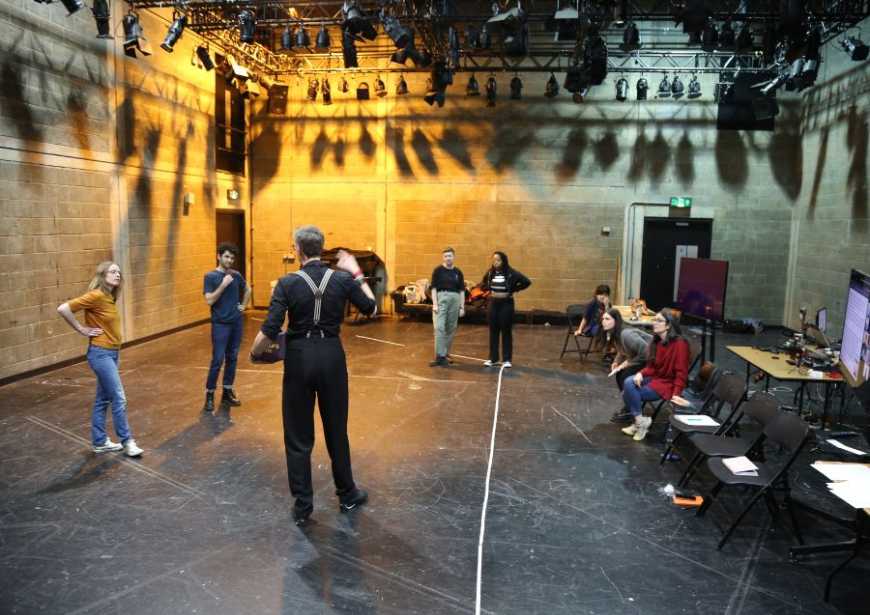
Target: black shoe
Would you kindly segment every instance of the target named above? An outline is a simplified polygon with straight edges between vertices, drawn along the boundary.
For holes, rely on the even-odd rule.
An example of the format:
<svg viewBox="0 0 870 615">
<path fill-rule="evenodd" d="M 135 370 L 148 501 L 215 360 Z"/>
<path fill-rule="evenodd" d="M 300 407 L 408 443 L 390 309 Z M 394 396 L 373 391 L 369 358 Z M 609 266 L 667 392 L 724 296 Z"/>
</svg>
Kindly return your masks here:
<svg viewBox="0 0 870 615">
<path fill-rule="evenodd" d="M 610 421 L 616 423 L 631 423 L 633 420 L 633 416 L 626 409 L 621 409 L 612 415 Z"/>
<path fill-rule="evenodd" d="M 214 392 L 206 392 L 206 398 L 205 403 L 203 407 L 203 412 L 213 412 L 215 408 L 214 403 Z"/>
<path fill-rule="evenodd" d="M 429 363 L 430 367 L 434 367 L 439 366 L 443 367 L 449 365 L 447 358 L 442 356 L 437 356 L 434 360 Z"/>
<path fill-rule="evenodd" d="M 303 526 L 307 524 L 313 511 L 313 506 L 300 507 L 294 506 L 293 511 L 293 518 L 295 525 L 299 526 Z"/>
<path fill-rule="evenodd" d="M 223 394 L 221 400 L 221 405 L 232 406 L 240 406 L 241 402 L 235 394 L 232 388 L 223 388 Z"/>
<path fill-rule="evenodd" d="M 354 490 L 347 495 L 340 498 L 340 511 L 344 513 L 348 512 L 366 503 L 368 499 L 368 495 L 366 491 L 355 487 Z"/>
</svg>

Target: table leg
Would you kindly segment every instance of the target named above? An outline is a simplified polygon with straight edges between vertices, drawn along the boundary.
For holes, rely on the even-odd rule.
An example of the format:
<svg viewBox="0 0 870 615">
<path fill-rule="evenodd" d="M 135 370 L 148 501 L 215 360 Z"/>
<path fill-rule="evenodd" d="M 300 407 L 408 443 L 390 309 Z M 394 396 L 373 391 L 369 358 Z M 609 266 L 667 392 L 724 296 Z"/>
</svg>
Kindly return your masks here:
<svg viewBox="0 0 870 615">
<path fill-rule="evenodd" d="M 859 553 L 863 545 L 864 523 L 864 517 L 867 515 L 862 515 L 862 509 L 856 509 L 856 538 L 853 550 L 850 555 L 833 570 L 829 574 L 826 582 L 824 598 L 825 602 L 829 601 L 832 583 L 834 576 L 847 566 Z"/>
</svg>

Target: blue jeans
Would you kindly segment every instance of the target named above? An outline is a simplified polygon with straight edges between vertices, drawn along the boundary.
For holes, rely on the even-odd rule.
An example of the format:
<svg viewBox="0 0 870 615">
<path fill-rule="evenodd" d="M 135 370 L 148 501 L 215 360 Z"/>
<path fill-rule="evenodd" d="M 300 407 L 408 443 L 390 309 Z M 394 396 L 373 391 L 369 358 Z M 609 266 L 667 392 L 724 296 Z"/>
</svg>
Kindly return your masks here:
<svg viewBox="0 0 870 615">
<path fill-rule="evenodd" d="M 103 444 L 107 440 L 106 425 L 106 416 L 108 405 L 112 405 L 112 419 L 116 434 L 123 443 L 132 437 L 128 423 L 126 411 L 127 403 L 119 372 L 119 351 L 102 348 L 94 345 L 90 345 L 87 354 L 88 364 L 94 372 L 97 378 L 96 398 L 93 406 L 91 431 L 92 443 L 97 446 Z"/>
<path fill-rule="evenodd" d="M 224 365 L 223 388 L 232 388 L 234 382 L 238 356 L 243 330 L 243 320 L 240 316 L 234 323 L 219 323 L 213 322 L 211 331 L 213 351 L 206 386 L 206 391 L 214 391 L 216 387 L 218 376 L 222 365 Z"/>
<path fill-rule="evenodd" d="M 624 384 L 623 395 L 624 402 L 630 413 L 634 416 L 638 416 L 642 414 L 643 403 L 649 401 L 655 401 L 660 399 L 660 395 L 648 386 L 652 379 L 648 378 L 643 378 L 641 386 L 636 385 L 633 377 L 625 380 Z"/>
</svg>

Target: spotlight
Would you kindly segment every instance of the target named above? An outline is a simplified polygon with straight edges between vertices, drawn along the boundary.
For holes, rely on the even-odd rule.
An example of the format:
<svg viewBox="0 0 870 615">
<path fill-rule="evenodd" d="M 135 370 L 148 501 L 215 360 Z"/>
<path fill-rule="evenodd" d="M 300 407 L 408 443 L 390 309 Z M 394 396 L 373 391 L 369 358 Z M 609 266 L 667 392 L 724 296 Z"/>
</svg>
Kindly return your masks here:
<svg viewBox="0 0 870 615">
<path fill-rule="evenodd" d="M 785 85 L 787 91 L 793 91 L 802 89 L 801 87 L 801 73 L 803 72 L 805 60 L 803 57 L 797 57 L 791 64 L 787 72 Z"/>
<path fill-rule="evenodd" d="M 460 58 L 460 46 L 459 37 L 457 31 L 451 26 L 448 30 L 448 39 L 450 66 L 455 69 L 459 68 Z"/>
<path fill-rule="evenodd" d="M 343 32 L 342 43 L 342 47 L 344 66 L 346 68 L 351 68 L 358 67 L 357 51 L 355 47 L 355 39 L 349 30 L 345 29 Z"/>
<path fill-rule="evenodd" d="M 293 34 L 288 24 L 283 31 L 281 35 L 281 45 L 282 49 L 287 50 L 292 50 L 294 43 Z"/>
<path fill-rule="evenodd" d="M 325 25 L 324 23 L 319 31 L 316 37 L 315 47 L 320 50 L 328 50 L 330 47 L 330 37 Z"/>
<path fill-rule="evenodd" d="M 708 20 L 701 33 L 701 46 L 704 51 L 714 51 L 718 42 L 718 32 L 715 24 L 712 20 Z"/>
<path fill-rule="evenodd" d="M 669 98 L 671 95 L 671 86 L 666 74 L 665 74 L 659 84 L 657 98 Z"/>
<path fill-rule="evenodd" d="M 362 11 L 357 0 L 345 0 L 342 8 L 342 12 L 344 19 L 343 28 L 355 36 L 360 36 L 368 40 L 373 40 L 377 37 L 377 32 L 372 24 Z"/>
<path fill-rule="evenodd" d="M 521 79 L 515 75 L 510 82 L 510 98 L 514 100 L 520 100 L 522 97 L 522 93 L 523 85 Z"/>
<path fill-rule="evenodd" d="M 606 44 L 603 38 L 596 31 L 587 40 L 584 52 L 583 68 L 588 72 L 589 78 L 589 85 L 600 85 L 606 77 L 607 73 L 607 60 L 608 54 Z"/>
<path fill-rule="evenodd" d="M 425 102 L 431 106 L 436 103 L 437 103 L 439 107 L 443 107 L 446 99 L 445 92 L 437 90 L 434 85 L 433 81 L 430 77 L 427 81 L 427 90 L 423 97 Z"/>
<path fill-rule="evenodd" d="M 61 0 L 63 5 L 67 10 L 69 15 L 73 14 L 82 8 L 83 8 L 84 4 L 83 0 Z"/>
<path fill-rule="evenodd" d="M 487 107 L 494 107 L 495 105 L 497 93 L 497 84 L 496 80 L 494 76 L 490 76 L 487 80 L 486 86 L 485 87 L 486 91 Z"/>
<path fill-rule="evenodd" d="M 165 52 L 173 52 L 174 45 L 175 45 L 182 34 L 187 23 L 187 17 L 184 13 L 176 16 L 170 26 L 164 39 L 160 46 Z"/>
<path fill-rule="evenodd" d="M 466 88 L 466 96 L 471 97 L 475 97 L 480 95 L 480 89 L 479 84 L 474 75 L 472 74 L 469 79 Z"/>
<path fill-rule="evenodd" d="M 307 92 L 307 99 L 312 102 L 316 101 L 319 87 L 319 81 L 315 78 L 311 78 L 308 83 Z"/>
<path fill-rule="evenodd" d="M 321 90 L 323 105 L 328 106 L 332 104 L 331 91 L 331 86 L 329 82 L 327 77 L 325 77 L 321 86 Z"/>
<path fill-rule="evenodd" d="M 403 75 L 400 75 L 399 80 L 396 86 L 396 96 L 403 96 L 408 94 L 408 86 L 406 81 Z"/>
<path fill-rule="evenodd" d="M 108 0 L 94 0 L 92 10 L 96 24 L 98 34 L 96 38 L 109 39 L 113 38 L 110 32 L 110 12 L 108 2 Z"/>
<path fill-rule="evenodd" d="M 736 38 L 735 44 L 737 52 L 743 53 L 751 51 L 754 47 L 754 45 L 751 28 L 747 21 L 742 28 Z"/>
<path fill-rule="evenodd" d="M 584 88 L 588 89 L 589 85 L 589 75 L 583 66 L 580 66 L 575 64 L 567 69 L 566 75 L 563 85 L 566 90 L 575 94 Z"/>
<path fill-rule="evenodd" d="M 480 49 L 491 49 L 491 33 L 489 28 L 484 24 L 481 29 L 479 37 Z"/>
<path fill-rule="evenodd" d="M 847 52 L 853 61 L 862 61 L 867 59 L 870 48 L 860 39 L 856 37 L 847 37 L 839 43 L 844 52 Z"/>
<path fill-rule="evenodd" d="M 579 13 L 577 7 L 558 8 L 554 16 L 547 21 L 546 27 L 547 31 L 555 31 L 554 41 L 558 42 L 563 41 L 571 41 L 576 40 L 579 23 Z"/>
<path fill-rule="evenodd" d="M 136 51 L 146 56 L 152 54 L 151 46 L 145 38 L 143 30 L 139 22 L 138 14 L 131 11 L 126 14 L 122 19 L 122 25 L 125 35 L 124 46 L 125 54 L 130 57 L 136 57 Z"/>
<path fill-rule="evenodd" d="M 696 75 L 693 75 L 688 85 L 688 99 L 698 99 L 701 95 L 701 86 L 699 81 Z"/>
<path fill-rule="evenodd" d="M 617 0 L 613 6 L 613 22 L 618 26 L 622 26 L 629 17 L 630 11 L 628 0 Z"/>
<path fill-rule="evenodd" d="M 470 26 L 466 29 L 465 38 L 466 44 L 469 48 L 474 49 L 481 49 L 480 32 L 477 28 Z"/>
<path fill-rule="evenodd" d="M 358 84 L 356 91 L 356 96 L 357 100 L 361 101 L 366 100 L 370 100 L 370 93 L 368 84 L 366 82 L 362 82 Z"/>
<path fill-rule="evenodd" d="M 244 9 L 238 12 L 237 18 L 239 26 L 239 31 L 240 41 L 244 43 L 253 43 L 255 35 L 256 23 L 254 12 L 249 9 Z"/>
<path fill-rule="evenodd" d="M 295 34 L 295 44 L 297 48 L 307 48 L 311 46 L 310 38 L 307 32 L 301 24 L 300 25 Z"/>
<path fill-rule="evenodd" d="M 554 74 L 552 72 L 545 86 L 545 96 L 549 98 L 553 98 L 557 96 L 559 92 L 559 84 Z"/>
<path fill-rule="evenodd" d="M 721 30 L 719 33 L 719 38 L 718 43 L 720 48 L 724 50 L 734 50 L 736 43 L 736 36 L 730 21 L 726 21 L 723 25 Z"/>
<path fill-rule="evenodd" d="M 680 79 L 678 75 L 675 75 L 672 81 L 671 86 L 671 91 L 674 98 L 677 99 L 682 97 L 684 93 L 684 85 Z"/>
<path fill-rule="evenodd" d="M 636 94 L 637 100 L 647 100 L 648 89 L 649 87 L 648 82 L 645 77 L 641 77 L 636 84 Z"/>
<path fill-rule="evenodd" d="M 339 83 L 339 91 L 343 93 L 347 93 L 349 90 L 349 85 L 347 81 L 344 77 L 342 77 Z"/>
<path fill-rule="evenodd" d="M 207 71 L 211 71 L 214 67 L 214 64 L 206 47 L 201 45 L 196 48 L 195 52 L 204 69 Z"/>
<path fill-rule="evenodd" d="M 628 91 L 629 85 L 627 79 L 624 77 L 620 77 L 616 82 L 616 100 L 622 102 L 626 101 L 628 97 Z"/>
<path fill-rule="evenodd" d="M 443 107 L 446 97 L 446 88 L 453 83 L 453 74 L 443 61 L 438 61 L 433 67 L 424 99 L 430 106 L 437 102 L 439 107 Z"/>
<path fill-rule="evenodd" d="M 623 33 L 623 43 L 621 47 L 625 51 L 631 51 L 638 50 L 641 46 L 639 31 L 635 23 L 629 23 Z"/>
<path fill-rule="evenodd" d="M 385 33 L 389 36 L 397 48 L 404 48 L 413 43 L 414 37 L 413 31 L 409 28 L 402 25 L 396 17 L 389 15 L 383 15 L 381 18 Z"/>
<path fill-rule="evenodd" d="M 382 98 L 386 96 L 387 92 L 385 84 L 378 75 L 375 80 L 375 93 L 377 96 Z"/>
<path fill-rule="evenodd" d="M 787 73 L 781 73 L 773 79 L 762 86 L 760 91 L 764 96 L 775 95 L 776 91 L 785 84 L 788 78 Z"/>
<path fill-rule="evenodd" d="M 241 83 L 239 87 L 239 91 L 242 97 L 247 99 L 259 97 L 261 94 L 261 89 L 259 83 L 254 79 L 250 79 Z"/>
<path fill-rule="evenodd" d="M 487 27 L 494 27 L 500 30 L 502 34 L 502 43 L 506 54 L 511 56 L 526 55 L 528 51 L 528 32 L 527 15 L 520 5 L 503 12 L 499 11 L 499 5 L 495 2 L 493 6 L 496 13 L 487 22 Z"/>
</svg>

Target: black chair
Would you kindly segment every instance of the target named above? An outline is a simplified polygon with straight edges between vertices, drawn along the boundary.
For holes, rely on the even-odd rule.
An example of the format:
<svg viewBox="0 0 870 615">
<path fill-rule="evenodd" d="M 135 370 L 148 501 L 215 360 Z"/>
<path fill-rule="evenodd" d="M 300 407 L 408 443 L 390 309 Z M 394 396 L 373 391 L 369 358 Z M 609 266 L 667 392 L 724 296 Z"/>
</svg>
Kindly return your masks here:
<svg viewBox="0 0 870 615">
<path fill-rule="evenodd" d="M 777 466 L 772 463 L 756 463 L 758 470 L 758 476 L 746 476 L 733 474 L 724 464 L 723 458 L 709 458 L 706 463 L 707 468 L 718 481 L 697 511 L 696 516 L 703 516 L 724 486 L 738 485 L 757 490 L 730 526 L 718 543 L 717 549 L 721 549 L 736 528 L 758 500 L 764 498 L 770 513 L 775 522 L 778 518 L 779 507 L 773 490 L 779 490 L 784 492 L 783 506 L 787 509 L 795 536 L 800 544 L 804 543 L 794 512 L 788 479 L 788 471 L 809 439 L 810 435 L 809 426 L 799 417 L 793 414 L 782 412 L 763 430 L 767 441 L 778 444 L 789 453 L 786 459 Z"/>
<path fill-rule="evenodd" d="M 682 438 L 693 433 L 703 433 L 721 435 L 739 420 L 740 408 L 745 398 L 746 386 L 743 379 L 731 373 L 726 373 L 719 378 L 709 399 L 697 414 L 707 414 L 718 421 L 720 415 L 725 405 L 729 405 L 730 411 L 725 420 L 720 422 L 715 426 L 692 425 L 682 421 L 679 417 L 688 413 L 673 413 L 669 419 L 670 426 L 675 435 L 671 442 L 667 446 L 660 459 L 660 465 L 665 462 L 669 454 L 677 445 Z"/>
<path fill-rule="evenodd" d="M 720 435 L 704 433 L 690 433 L 688 437 L 690 442 L 696 447 L 696 453 L 679 481 L 677 486 L 685 486 L 695 473 L 701 462 L 711 457 L 737 457 L 741 456 L 758 457 L 752 454 L 760 450 L 764 439 L 764 430 L 779 414 L 779 403 L 773 395 L 759 392 L 752 396 L 742 407 L 742 414 L 761 426 L 761 430 L 756 436 L 733 436 L 733 428 L 737 423 L 733 422 L 730 429 Z"/>
<path fill-rule="evenodd" d="M 581 363 L 590 352 L 592 341 L 592 337 L 584 353 L 581 348 L 578 337 L 573 334 L 581 322 L 587 305 L 586 303 L 568 305 L 566 309 L 567 325 L 566 335 L 560 356 L 560 360 L 568 353 L 576 352 L 580 357 Z M 569 342 L 573 339 L 576 349 L 568 349 Z"/>
</svg>

